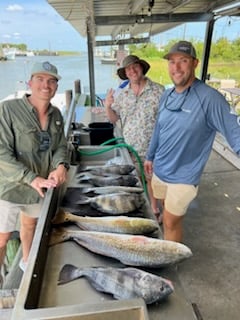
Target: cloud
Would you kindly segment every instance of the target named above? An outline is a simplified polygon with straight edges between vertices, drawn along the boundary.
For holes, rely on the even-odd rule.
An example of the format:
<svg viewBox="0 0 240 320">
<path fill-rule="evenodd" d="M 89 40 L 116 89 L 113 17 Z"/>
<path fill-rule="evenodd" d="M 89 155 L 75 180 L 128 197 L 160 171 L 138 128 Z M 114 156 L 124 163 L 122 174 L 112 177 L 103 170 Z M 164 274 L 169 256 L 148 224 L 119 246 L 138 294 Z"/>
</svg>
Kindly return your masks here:
<svg viewBox="0 0 240 320">
<path fill-rule="evenodd" d="M 23 9 L 23 7 L 17 4 L 12 4 L 14 5 L 10 5 L 5 9 L 8 11 L 22 11 Z"/>
<path fill-rule="evenodd" d="M 5 34 L 4 33 L 3 38 L 7 38 L 8 39 L 12 37 L 8 34 Z"/>
</svg>

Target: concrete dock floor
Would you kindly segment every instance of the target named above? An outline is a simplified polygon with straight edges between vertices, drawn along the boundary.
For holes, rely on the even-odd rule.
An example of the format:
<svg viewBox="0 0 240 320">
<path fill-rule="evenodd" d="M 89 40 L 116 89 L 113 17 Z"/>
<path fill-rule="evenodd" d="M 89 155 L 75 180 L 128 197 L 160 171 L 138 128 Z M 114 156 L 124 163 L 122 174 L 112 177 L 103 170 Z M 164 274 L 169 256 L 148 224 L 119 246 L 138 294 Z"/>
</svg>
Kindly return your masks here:
<svg viewBox="0 0 240 320">
<path fill-rule="evenodd" d="M 240 246 L 240 192 L 239 187 L 240 175 L 240 171 L 233 166 L 213 150 L 211 156 L 204 171 L 201 181 L 197 198 L 193 201 L 185 217 L 184 224 L 184 243 L 192 249 L 193 253 L 193 257 L 185 261 L 178 266 L 178 274 L 187 298 L 196 306 L 199 320 L 236 320 L 240 319 L 239 311 L 240 309 L 240 278 L 239 274 L 240 260 L 239 248 Z"/>
<path fill-rule="evenodd" d="M 238 320 L 240 317 L 239 313 L 240 303 L 240 278 L 239 274 L 240 258 L 239 250 L 240 242 L 240 194 L 239 189 L 240 171 L 214 151 L 212 151 L 211 156 L 204 171 L 199 189 L 199 193 L 196 199 L 192 203 L 184 219 L 184 243 L 190 247 L 193 253 L 193 257 L 180 263 L 177 267 L 179 278 L 184 291 L 183 293 L 195 308 L 196 318 L 199 320 Z M 0 311 L 0 319 L 10 319 L 11 310 Z M 176 316 L 176 320 L 184 320 L 180 314 Z"/>
</svg>

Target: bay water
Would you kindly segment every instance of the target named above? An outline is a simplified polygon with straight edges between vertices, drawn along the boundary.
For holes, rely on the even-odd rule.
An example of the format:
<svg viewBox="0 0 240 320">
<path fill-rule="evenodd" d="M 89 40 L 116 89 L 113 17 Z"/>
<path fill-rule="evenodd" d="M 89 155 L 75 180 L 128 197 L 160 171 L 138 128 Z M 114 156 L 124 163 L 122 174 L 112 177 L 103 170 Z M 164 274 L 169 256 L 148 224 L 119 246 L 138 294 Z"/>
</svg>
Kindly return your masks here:
<svg viewBox="0 0 240 320">
<path fill-rule="evenodd" d="M 82 92 L 89 93 L 89 79 L 88 58 L 86 54 L 76 56 L 44 56 L 22 57 L 16 57 L 16 59 L 11 61 L 0 61 L 0 100 L 11 94 L 13 94 L 19 90 L 26 90 L 28 81 L 30 77 L 30 73 L 33 65 L 36 62 L 48 61 L 56 66 L 60 75 L 62 78 L 59 82 L 58 93 L 63 93 L 67 90 L 74 90 L 74 80 L 80 80 Z M 100 96 L 106 93 L 109 88 L 117 88 L 120 82 L 118 77 L 116 74 L 116 65 L 101 64 L 101 57 L 95 57 L 94 60 L 95 86 L 95 93 Z"/>
</svg>

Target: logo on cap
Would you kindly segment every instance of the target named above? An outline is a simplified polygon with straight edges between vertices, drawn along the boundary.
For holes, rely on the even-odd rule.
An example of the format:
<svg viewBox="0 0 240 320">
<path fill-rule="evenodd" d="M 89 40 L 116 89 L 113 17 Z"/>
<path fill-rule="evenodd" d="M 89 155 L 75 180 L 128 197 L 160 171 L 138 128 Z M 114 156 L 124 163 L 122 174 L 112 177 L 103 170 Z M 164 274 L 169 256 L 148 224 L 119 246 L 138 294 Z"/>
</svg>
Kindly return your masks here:
<svg viewBox="0 0 240 320">
<path fill-rule="evenodd" d="M 53 66 L 48 62 L 43 62 L 43 66 L 44 70 L 49 71 L 51 71 Z"/>
</svg>

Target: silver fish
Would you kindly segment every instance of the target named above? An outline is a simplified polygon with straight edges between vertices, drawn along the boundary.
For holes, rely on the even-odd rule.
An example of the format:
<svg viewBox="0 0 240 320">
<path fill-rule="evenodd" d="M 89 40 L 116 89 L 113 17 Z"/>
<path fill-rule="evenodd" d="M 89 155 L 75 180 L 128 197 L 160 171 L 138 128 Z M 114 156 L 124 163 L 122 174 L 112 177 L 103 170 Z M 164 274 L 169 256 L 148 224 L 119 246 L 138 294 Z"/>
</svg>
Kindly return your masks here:
<svg viewBox="0 0 240 320">
<path fill-rule="evenodd" d="M 58 284 L 64 284 L 79 278 L 82 277 L 86 277 L 92 286 L 98 291 L 112 294 L 114 298 L 119 300 L 126 299 L 143 298 L 146 304 L 152 304 L 166 299 L 174 290 L 174 288 L 170 280 L 165 279 L 161 277 L 145 271 L 135 268 L 93 267 L 78 268 L 69 264 L 65 264 L 61 270 L 59 275 Z"/>
<path fill-rule="evenodd" d="M 78 188 L 79 192 L 83 194 L 84 194 L 92 192 L 96 194 L 105 194 L 121 192 L 134 193 L 143 193 L 144 191 L 142 187 L 137 187 L 119 186 L 108 186 L 104 187 L 88 187 Z"/>
<path fill-rule="evenodd" d="M 89 176 L 83 176 L 78 179 L 80 177 L 76 176 L 77 181 L 81 183 L 85 183 L 87 182 L 93 185 L 98 187 L 109 186 L 125 186 L 134 187 L 139 181 L 139 180 L 136 176 L 132 175 L 128 174 L 130 175 L 125 175 L 119 176 L 121 175 L 111 176 L 93 176 L 95 175 Z"/>
<path fill-rule="evenodd" d="M 130 193 L 118 192 L 120 193 L 115 193 L 99 195 L 94 197 L 79 196 L 78 200 L 76 200 L 75 204 L 89 204 L 95 209 L 105 213 L 112 214 L 122 214 L 131 212 L 139 208 L 143 205 L 145 201 L 144 197 L 140 194 Z"/>
<path fill-rule="evenodd" d="M 89 231 L 76 231 L 66 228 L 62 228 L 57 230 L 54 229 L 51 234 L 49 245 L 53 245 L 59 243 L 70 240 L 74 241 L 80 245 L 95 253 L 114 258 L 126 265 L 156 268 L 176 263 L 192 256 L 191 250 L 183 244 L 177 242 L 139 235 L 131 235 Z"/>
<path fill-rule="evenodd" d="M 103 175 L 107 173 L 108 174 L 125 175 L 131 173 L 135 168 L 135 166 L 133 165 L 127 164 L 121 165 L 113 164 L 111 165 L 95 167 L 89 167 L 79 166 L 77 169 L 77 173 L 82 172 L 90 172 L 95 175 Z"/>
<path fill-rule="evenodd" d="M 111 217 L 96 217 L 78 216 L 69 212 L 63 211 L 65 210 L 60 209 L 51 222 L 54 224 L 62 224 L 68 222 L 72 222 L 76 224 L 80 229 L 91 231 L 108 232 L 120 233 L 131 234 L 150 234 L 158 230 L 159 230 L 159 226 L 157 222 L 151 219 L 134 217 L 119 216 L 115 217 L 109 216 Z"/>
</svg>

